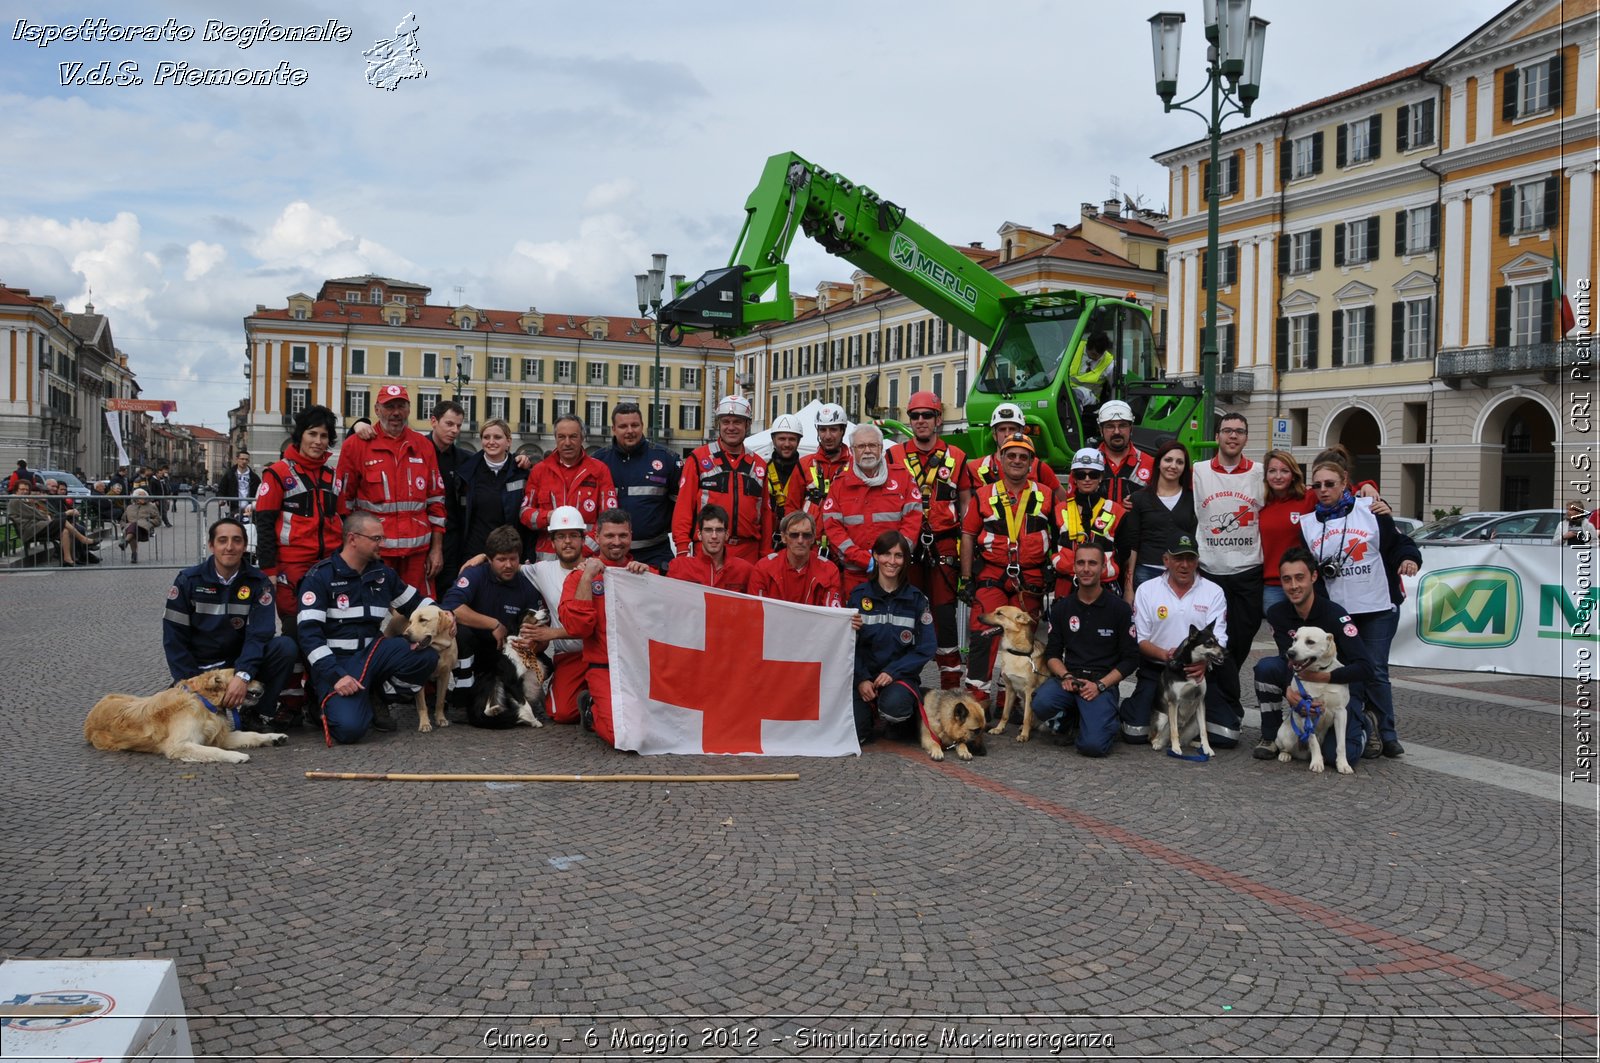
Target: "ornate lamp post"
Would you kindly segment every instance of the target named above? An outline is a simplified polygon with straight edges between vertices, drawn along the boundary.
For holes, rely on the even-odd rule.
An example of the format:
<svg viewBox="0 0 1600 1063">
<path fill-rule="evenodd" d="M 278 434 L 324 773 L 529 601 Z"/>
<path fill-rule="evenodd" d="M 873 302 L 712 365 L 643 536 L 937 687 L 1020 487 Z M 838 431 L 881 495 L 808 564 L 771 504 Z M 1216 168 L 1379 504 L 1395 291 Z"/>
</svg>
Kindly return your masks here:
<svg viewBox="0 0 1600 1063">
<path fill-rule="evenodd" d="M 639 313 L 643 317 L 657 317 L 662 304 L 662 298 L 666 277 L 667 254 L 657 253 L 652 256 L 652 265 L 648 272 L 636 275 L 636 290 Z M 655 350 L 653 375 L 654 393 L 652 408 L 650 437 L 658 441 L 663 438 L 666 426 L 662 421 L 660 398 L 661 380 L 661 341 L 659 320 L 653 329 Z M 677 292 L 684 282 L 684 275 L 672 275 L 672 292 Z"/>
<path fill-rule="evenodd" d="M 1217 348 L 1216 339 L 1219 208 L 1219 148 L 1223 120 L 1235 114 L 1249 118 L 1252 104 L 1258 98 L 1265 32 L 1269 21 L 1250 15 L 1251 0 L 1204 0 L 1208 50 L 1206 83 L 1193 95 L 1175 104 L 1183 13 L 1163 12 L 1150 18 L 1156 89 L 1166 111 L 1183 110 L 1200 117 L 1207 127 L 1210 160 L 1207 182 L 1206 320 L 1201 358 L 1205 397 L 1200 428 L 1206 441 L 1214 440 L 1212 397 L 1217 385 Z M 1210 90 L 1209 114 L 1186 106 Z"/>
<path fill-rule="evenodd" d="M 472 380 L 464 365 L 465 357 L 463 344 L 455 344 L 456 357 L 454 378 L 455 388 L 455 397 L 458 402 L 460 394 L 465 391 Z M 447 385 L 452 381 L 448 376 L 444 381 Z"/>
</svg>

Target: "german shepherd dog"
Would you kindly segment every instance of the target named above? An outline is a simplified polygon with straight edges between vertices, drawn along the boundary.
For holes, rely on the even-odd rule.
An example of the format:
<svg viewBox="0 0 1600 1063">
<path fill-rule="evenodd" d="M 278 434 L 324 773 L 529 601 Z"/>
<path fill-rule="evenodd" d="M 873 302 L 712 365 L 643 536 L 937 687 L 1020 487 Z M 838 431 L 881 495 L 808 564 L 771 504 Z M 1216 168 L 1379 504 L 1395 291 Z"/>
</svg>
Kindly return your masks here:
<svg viewBox="0 0 1600 1063">
<path fill-rule="evenodd" d="M 540 626 L 549 626 L 549 611 L 542 606 L 526 612 L 518 619 L 512 635 L 507 637 L 496 659 L 494 677 L 475 692 L 483 716 L 497 716 L 506 711 L 516 711 L 518 722 L 537 728 L 543 726 L 545 693 L 553 673 L 553 665 L 546 651 L 546 643 L 522 639 L 516 633 L 529 621 Z"/>
<path fill-rule="evenodd" d="M 1215 638 L 1215 620 L 1200 629 L 1191 624 L 1188 636 L 1176 647 L 1160 678 L 1160 700 L 1153 722 L 1151 744 L 1156 751 L 1168 747 L 1181 757 L 1183 738 L 1198 739 L 1201 751 L 1208 757 L 1213 755 L 1206 732 L 1204 702 L 1207 684 L 1205 678 L 1190 679 L 1184 670 L 1192 664 L 1204 662 L 1208 669 L 1222 663 L 1227 653 Z"/>
</svg>

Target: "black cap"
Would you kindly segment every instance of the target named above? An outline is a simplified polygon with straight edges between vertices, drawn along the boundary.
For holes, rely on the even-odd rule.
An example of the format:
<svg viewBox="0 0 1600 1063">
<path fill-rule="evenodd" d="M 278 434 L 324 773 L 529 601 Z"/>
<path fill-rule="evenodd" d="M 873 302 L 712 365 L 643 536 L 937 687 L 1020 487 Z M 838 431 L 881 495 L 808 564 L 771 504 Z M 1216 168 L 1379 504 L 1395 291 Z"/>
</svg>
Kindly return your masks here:
<svg viewBox="0 0 1600 1063">
<path fill-rule="evenodd" d="M 1193 536 L 1181 533 L 1173 537 L 1166 551 L 1167 556 L 1182 556 L 1186 555 L 1198 557 L 1199 552 Z"/>
</svg>

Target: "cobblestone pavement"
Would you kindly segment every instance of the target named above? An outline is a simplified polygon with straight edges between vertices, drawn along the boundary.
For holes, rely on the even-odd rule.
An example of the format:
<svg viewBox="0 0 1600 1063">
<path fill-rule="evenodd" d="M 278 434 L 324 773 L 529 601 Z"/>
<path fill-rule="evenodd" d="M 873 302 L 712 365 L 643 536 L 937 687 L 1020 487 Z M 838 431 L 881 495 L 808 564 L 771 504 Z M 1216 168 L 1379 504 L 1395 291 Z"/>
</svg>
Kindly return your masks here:
<svg viewBox="0 0 1600 1063">
<path fill-rule="evenodd" d="M 0 576 L 0 761 L 11 822 L 0 848 L 4 957 L 143 957 L 176 959 L 197 1052 L 238 1057 L 591 1058 L 937 1058 L 1040 1059 L 1059 1054 L 1134 1058 L 1595 1057 L 1596 790 L 1560 782 L 1574 758 L 1557 680 L 1450 685 L 1451 676 L 1398 671 L 1401 731 L 1414 756 L 1361 763 L 1352 778 L 1251 759 L 1246 747 L 1194 765 L 1128 746 L 1097 762 L 1044 742 L 993 741 L 987 759 L 935 765 L 912 744 L 881 740 L 857 760 L 638 758 L 606 751 L 580 730 L 402 732 L 331 750 L 307 731 L 235 768 L 93 751 L 80 734 L 85 711 L 105 691 L 149 692 L 165 684 L 157 629 L 171 570 L 141 568 Z M 563 772 L 799 771 L 800 781 L 729 784 L 415 784 L 306 781 L 305 770 Z M 1548 781 L 1540 794 L 1505 780 Z"/>
</svg>

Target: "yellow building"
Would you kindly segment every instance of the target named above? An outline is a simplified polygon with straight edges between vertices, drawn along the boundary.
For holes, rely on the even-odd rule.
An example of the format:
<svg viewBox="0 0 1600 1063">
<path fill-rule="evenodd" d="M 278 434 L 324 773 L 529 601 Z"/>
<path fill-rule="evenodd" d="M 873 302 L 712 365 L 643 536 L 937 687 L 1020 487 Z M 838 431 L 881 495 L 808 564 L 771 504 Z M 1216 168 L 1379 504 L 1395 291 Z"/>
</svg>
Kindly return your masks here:
<svg viewBox="0 0 1600 1063">
<path fill-rule="evenodd" d="M 792 322 L 766 327 L 733 341 L 741 387 L 752 396 L 759 427 L 768 427 L 777 416 L 799 410 L 814 399 L 839 403 L 853 420 L 872 417 L 905 418 L 904 404 L 915 391 L 932 390 L 944 402 L 946 428 L 965 427 L 964 406 L 971 380 L 985 354 L 988 337 L 971 337 L 859 269 L 848 282 L 824 281 L 813 296 L 794 294 L 796 316 Z M 1084 203 L 1079 226 L 1056 225 L 1049 233 L 1008 222 L 999 229 L 999 250 L 973 244 L 959 250 L 1022 293 L 1075 289 L 1116 296 L 1131 294 L 1155 309 L 1155 327 L 1160 330 L 1163 317 L 1165 240 L 1153 224 L 1165 218 L 1109 200 L 1102 209 Z"/>
<path fill-rule="evenodd" d="M 1225 133 L 1221 141 L 1218 288 L 1219 407 L 1249 414 L 1256 446 L 1285 445 L 1303 458 L 1337 442 L 1356 453 L 1359 475 L 1380 479 L 1400 513 L 1421 517 L 1451 506 L 1515 509 L 1551 505 L 1563 488 L 1559 452 L 1585 442 L 1565 426 L 1563 375 L 1588 345 L 1555 340 L 1551 277 L 1558 246 L 1570 294 L 1578 295 L 1576 278 L 1593 277 L 1596 1 L 1527 0 L 1510 6 L 1441 56 Z M 1171 174 L 1169 273 L 1173 321 L 1170 372 L 1197 375 L 1203 331 L 1208 142 L 1200 141 L 1155 156 Z"/>
<path fill-rule="evenodd" d="M 502 418 L 512 425 L 516 444 L 551 448 L 555 418 L 572 413 L 584 421 L 592 445 L 607 441 L 610 410 L 619 401 L 635 401 L 646 411 L 653 404 L 655 355 L 654 322 L 631 316 L 587 316 L 429 304 L 427 286 L 368 275 L 327 280 L 315 296 L 297 292 L 282 309 L 259 306 L 245 321 L 250 391 L 238 412 L 244 423 L 243 444 L 264 461 L 279 452 L 294 414 L 313 403 L 331 407 L 346 425 L 372 415 L 373 395 L 384 383 L 402 383 L 410 389 L 414 426 L 426 430 L 430 410 L 442 399 L 455 399 L 467 410 L 462 443 L 476 446 L 475 431 L 484 420 Z M 651 435 L 667 445 L 686 450 L 705 441 L 714 406 L 731 387 L 732 355 L 727 343 L 696 333 L 678 347 L 661 346 L 661 428 Z"/>
</svg>

